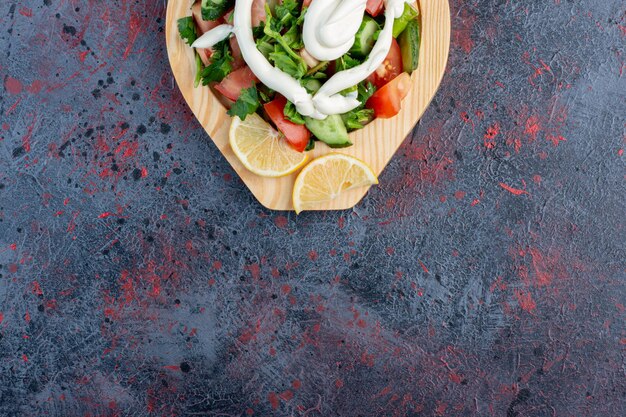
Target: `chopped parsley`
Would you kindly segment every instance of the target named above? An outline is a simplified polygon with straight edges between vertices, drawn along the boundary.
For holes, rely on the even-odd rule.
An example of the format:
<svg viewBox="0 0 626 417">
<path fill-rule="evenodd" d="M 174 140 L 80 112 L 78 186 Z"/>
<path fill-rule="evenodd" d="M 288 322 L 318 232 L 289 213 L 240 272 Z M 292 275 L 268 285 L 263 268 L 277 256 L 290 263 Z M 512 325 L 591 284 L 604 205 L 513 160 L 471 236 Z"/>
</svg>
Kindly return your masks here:
<svg viewBox="0 0 626 417">
<path fill-rule="evenodd" d="M 258 108 L 260 104 L 258 95 L 256 87 L 252 85 L 252 87 L 242 90 L 241 94 L 237 100 L 228 111 L 227 114 L 231 116 L 236 116 L 243 120 L 250 114 L 255 113 Z"/>
<path fill-rule="evenodd" d="M 191 16 L 189 17 L 183 17 L 177 21 L 178 30 L 181 37 L 189 46 L 197 39 L 197 34 L 194 20 Z"/>
<path fill-rule="evenodd" d="M 206 86 L 212 82 L 221 82 L 232 70 L 232 66 L 233 58 L 230 52 L 229 47 L 228 40 L 223 40 L 214 46 L 214 50 L 211 59 L 210 65 L 204 68 L 201 75 L 202 79 L 202 84 Z"/>
</svg>

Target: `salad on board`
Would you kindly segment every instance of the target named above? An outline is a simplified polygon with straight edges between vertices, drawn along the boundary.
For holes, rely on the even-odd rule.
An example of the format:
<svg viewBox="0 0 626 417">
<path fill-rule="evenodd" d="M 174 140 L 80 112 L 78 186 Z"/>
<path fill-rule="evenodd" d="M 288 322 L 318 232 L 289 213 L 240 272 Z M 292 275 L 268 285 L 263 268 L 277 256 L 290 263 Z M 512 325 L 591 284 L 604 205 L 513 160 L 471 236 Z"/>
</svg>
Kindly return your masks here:
<svg viewBox="0 0 626 417">
<path fill-rule="evenodd" d="M 209 86 L 228 109 L 228 114 L 242 120 L 255 113 L 279 130 L 293 150 L 301 152 L 313 149 L 317 140 L 335 149 L 350 146 L 349 132 L 363 127 L 376 118 L 391 118 L 399 112 L 402 100 L 410 90 L 410 74 L 417 68 L 420 44 L 419 12 L 409 0 L 197 0 L 192 7 L 192 15 L 178 20 L 178 30 L 183 40 L 195 50 L 197 71 L 195 86 Z"/>
</svg>

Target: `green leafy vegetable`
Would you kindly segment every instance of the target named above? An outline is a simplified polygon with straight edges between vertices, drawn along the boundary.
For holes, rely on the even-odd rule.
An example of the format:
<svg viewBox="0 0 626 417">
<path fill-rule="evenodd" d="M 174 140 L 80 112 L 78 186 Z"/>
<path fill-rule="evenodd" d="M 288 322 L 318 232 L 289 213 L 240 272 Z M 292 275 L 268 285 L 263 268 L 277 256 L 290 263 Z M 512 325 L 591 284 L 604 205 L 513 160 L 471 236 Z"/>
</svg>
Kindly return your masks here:
<svg viewBox="0 0 626 417">
<path fill-rule="evenodd" d="M 366 81 L 358 84 L 358 100 L 362 103 L 364 103 L 375 93 L 376 89 L 372 83 L 368 81 Z"/>
<path fill-rule="evenodd" d="M 264 32 L 265 22 L 263 21 L 261 21 L 259 25 L 253 28 L 252 27 L 253 34 L 253 38 L 255 39 L 259 39 L 263 37 L 265 33 Z"/>
<path fill-rule="evenodd" d="M 374 119 L 374 111 L 370 109 L 365 108 L 365 104 L 369 98 L 373 95 L 376 90 L 374 86 L 369 82 L 363 82 L 358 84 L 357 88 L 358 94 L 358 100 L 363 104 L 351 111 L 342 115 L 342 118 L 347 128 L 350 130 L 360 129 Z"/>
<path fill-rule="evenodd" d="M 212 82 L 218 82 L 224 79 L 232 70 L 232 66 L 233 58 L 230 52 L 229 47 L 228 40 L 223 40 L 214 46 L 214 51 L 211 57 L 211 62 L 209 66 L 205 67 L 202 73 L 202 84 L 205 86 Z"/>
<path fill-rule="evenodd" d="M 202 19 L 207 21 L 212 20 L 216 20 L 225 14 L 227 10 L 233 6 L 235 0 L 202 0 L 201 7 Z"/>
<path fill-rule="evenodd" d="M 273 90 L 261 83 L 260 82 L 257 86 L 257 90 L 260 100 L 261 103 L 266 103 L 271 102 L 275 94 L 275 91 Z"/>
<path fill-rule="evenodd" d="M 315 147 L 315 140 L 312 136 L 307 146 L 305 149 L 305 151 L 309 151 L 314 149 Z"/>
<path fill-rule="evenodd" d="M 257 45 L 264 47 L 262 52 L 268 50 L 265 42 L 269 42 L 270 39 L 276 42 L 273 51 L 268 53 L 268 59 L 273 62 L 276 67 L 288 74 L 299 79 L 303 77 L 307 72 L 307 66 L 302 57 L 295 52 L 290 44 L 294 44 L 300 42 L 299 35 L 295 37 L 291 36 L 289 41 L 280 33 L 280 29 L 285 25 L 283 23 L 275 24 L 283 21 L 293 23 L 295 22 L 291 13 L 294 3 L 297 7 L 295 0 L 285 0 L 282 5 L 276 5 L 277 18 L 273 17 L 268 4 L 265 5 L 266 15 L 266 23 L 264 27 L 264 37 L 261 41 L 257 41 Z"/>
<path fill-rule="evenodd" d="M 306 63 L 298 56 L 296 54 L 296 58 L 277 43 L 274 47 L 274 51 L 269 54 L 269 60 L 272 61 L 277 68 L 297 79 L 299 79 L 306 75 L 307 69 Z"/>
<path fill-rule="evenodd" d="M 275 19 L 272 19 L 272 26 L 275 31 L 279 32 L 288 25 L 290 26 L 296 24 L 297 26 L 297 21 L 300 16 L 300 4 L 295 0 L 284 0 L 282 3 L 275 6 Z M 269 6 L 266 5 L 266 14 L 271 15 L 271 11 L 268 12 Z M 267 25 L 270 25 L 269 20 Z"/>
<path fill-rule="evenodd" d="M 195 24 L 192 16 L 182 18 L 177 21 L 178 30 L 181 37 L 189 46 L 197 39 L 197 34 Z"/>
<path fill-rule="evenodd" d="M 299 50 L 303 48 L 304 44 L 302 39 L 300 26 L 296 25 L 292 25 L 287 31 L 284 35 L 282 35 L 286 43 L 294 50 Z"/>
<path fill-rule="evenodd" d="M 242 90 L 240 96 L 228 111 L 227 114 L 231 116 L 236 116 L 243 120 L 250 114 L 255 113 L 258 108 L 260 104 L 258 95 L 256 87 L 252 85 L 252 87 Z"/>
<path fill-rule="evenodd" d="M 305 124 L 305 120 L 303 116 L 298 113 L 295 106 L 292 102 L 288 101 L 287 102 L 283 111 L 285 118 L 290 121 L 296 124 L 303 125 Z"/>
<path fill-rule="evenodd" d="M 351 130 L 360 129 L 368 123 L 373 120 L 374 116 L 374 111 L 371 109 L 364 109 L 356 110 L 356 109 L 343 115 L 342 118 L 347 128 Z"/>
<path fill-rule="evenodd" d="M 346 54 L 336 60 L 336 70 L 337 72 L 349 69 L 357 66 L 361 64 L 362 61 L 358 61 L 360 60 L 353 58 L 350 54 Z"/>
<path fill-rule="evenodd" d="M 204 69 L 203 63 L 197 51 L 195 51 L 196 74 L 194 81 L 194 88 L 198 87 L 202 79 L 202 75 L 203 67 Z"/>
<path fill-rule="evenodd" d="M 268 40 L 260 39 L 256 41 L 257 49 L 268 59 L 270 52 L 271 54 L 274 50 L 274 45 L 270 42 Z"/>
</svg>

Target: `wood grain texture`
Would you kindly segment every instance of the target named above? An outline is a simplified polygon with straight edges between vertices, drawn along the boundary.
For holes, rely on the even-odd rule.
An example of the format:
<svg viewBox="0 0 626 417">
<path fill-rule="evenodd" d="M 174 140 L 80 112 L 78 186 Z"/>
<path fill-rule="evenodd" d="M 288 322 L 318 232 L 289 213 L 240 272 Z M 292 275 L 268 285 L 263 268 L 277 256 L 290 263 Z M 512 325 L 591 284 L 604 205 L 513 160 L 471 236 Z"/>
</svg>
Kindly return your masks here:
<svg viewBox="0 0 626 417">
<path fill-rule="evenodd" d="M 334 151 L 319 141 L 310 157 L 318 157 L 331 152 L 338 152 L 354 156 L 367 162 L 376 174 L 380 174 L 403 141 L 422 115 L 432 99 L 442 79 L 447 62 L 450 40 L 450 12 L 448 0 L 420 0 L 422 26 L 422 39 L 418 69 L 412 75 L 412 89 L 402 103 L 402 109 L 396 117 L 389 119 L 377 119 L 364 128 L 349 135 L 355 146 Z M 216 145 L 260 203 L 271 210 L 293 210 L 291 199 L 293 186 L 297 173 L 281 178 L 262 178 L 248 171 L 231 151 L 228 138 L 230 119 L 224 107 L 207 87 L 194 88 L 195 66 L 193 50 L 182 41 L 178 34 L 176 23 L 177 19 L 190 15 L 191 0 L 170 0 L 167 7 L 166 28 L 166 39 L 168 55 L 173 73 L 184 98 L 197 118 Z M 351 208 L 359 202 L 367 192 L 367 187 L 346 192 L 336 199 L 320 207 L 320 210 L 339 210 Z"/>
</svg>

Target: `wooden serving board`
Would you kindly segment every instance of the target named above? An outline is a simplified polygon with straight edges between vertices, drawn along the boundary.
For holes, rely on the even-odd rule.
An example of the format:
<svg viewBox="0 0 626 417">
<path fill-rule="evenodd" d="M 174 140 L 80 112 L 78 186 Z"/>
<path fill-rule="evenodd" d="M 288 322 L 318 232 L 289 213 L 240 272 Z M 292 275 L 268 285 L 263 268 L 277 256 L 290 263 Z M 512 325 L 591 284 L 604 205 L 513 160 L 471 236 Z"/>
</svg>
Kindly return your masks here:
<svg viewBox="0 0 626 417">
<path fill-rule="evenodd" d="M 389 119 L 377 119 L 362 129 L 351 133 L 352 147 L 336 150 L 331 149 L 321 142 L 317 142 L 314 151 L 310 152 L 312 158 L 335 152 L 352 155 L 368 163 L 377 175 L 381 173 L 398 148 L 422 115 L 434 96 L 443 76 L 448 58 L 450 39 L 450 12 L 448 0 L 419 0 L 421 14 L 422 34 L 419 67 L 412 75 L 413 88 L 402 102 L 402 109 L 396 117 Z M 226 110 L 208 87 L 194 88 L 195 62 L 193 50 L 183 42 L 178 33 L 176 21 L 182 17 L 189 16 L 192 0 L 169 0 L 166 19 L 166 38 L 168 55 L 173 73 L 184 98 L 205 130 L 253 194 L 263 206 L 273 210 L 293 210 L 291 199 L 293 186 L 297 173 L 281 178 L 263 178 L 248 171 L 239 161 L 230 148 L 228 134 L 231 118 L 226 114 Z M 342 210 L 355 206 L 367 192 L 367 187 L 342 193 L 340 197 L 320 207 L 320 210 Z"/>
</svg>

